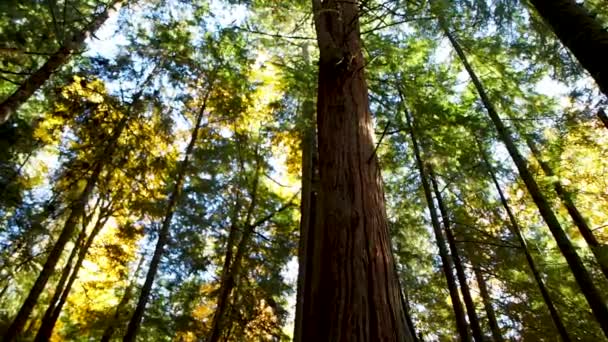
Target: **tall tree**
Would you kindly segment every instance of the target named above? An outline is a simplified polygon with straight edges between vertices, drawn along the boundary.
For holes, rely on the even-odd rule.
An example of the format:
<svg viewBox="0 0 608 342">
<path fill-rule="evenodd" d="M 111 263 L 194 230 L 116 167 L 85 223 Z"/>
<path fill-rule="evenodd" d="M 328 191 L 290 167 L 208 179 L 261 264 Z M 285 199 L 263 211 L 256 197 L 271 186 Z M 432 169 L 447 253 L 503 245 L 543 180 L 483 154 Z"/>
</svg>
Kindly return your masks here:
<svg viewBox="0 0 608 342">
<path fill-rule="evenodd" d="M 168 201 L 162 224 L 160 228 L 156 245 L 148 270 L 144 284 L 141 290 L 137 305 L 129 322 L 123 341 L 135 341 L 140 324 L 143 317 L 146 305 L 149 299 L 150 293 L 164 252 L 165 246 L 168 242 L 170 238 L 170 231 L 171 223 L 188 169 L 190 159 L 193 151 L 201 128 L 203 124 L 203 119 L 206 113 L 207 102 L 213 86 L 215 76 L 213 74 L 207 81 L 207 87 L 194 123 L 190 140 L 188 144 L 183 158 L 179 165 Z"/>
<path fill-rule="evenodd" d="M 6 122 L 14 112 L 30 98 L 53 74 L 56 70 L 68 62 L 73 53 L 82 47 L 85 40 L 93 34 L 105 23 L 114 7 L 127 0 L 112 0 L 87 26 L 62 43 L 60 48 L 50 56 L 43 66 L 29 76 L 18 88 L 14 93 L 0 103 L 0 124 Z"/>
<path fill-rule="evenodd" d="M 469 321 L 473 334 L 474 339 L 477 341 L 483 341 L 483 335 L 473 299 L 472 298 L 462 260 L 456 244 L 456 240 L 451 228 L 450 217 L 445 204 L 438 185 L 435 174 L 431 165 L 427 165 L 428 173 L 428 177 L 430 180 L 440 212 L 442 216 L 444 229 L 450 251 L 465 304 Z"/>
<path fill-rule="evenodd" d="M 129 116 L 125 115 L 120 121 L 103 149 L 98 153 L 97 160 L 93 160 L 93 169 L 86 181 L 86 185 L 78 197 L 70 207 L 70 213 L 58 238 L 49 254 L 45 263 L 39 275 L 19 311 L 4 335 L 4 340 L 8 342 L 12 341 L 19 337 L 39 298 L 60 259 L 62 253 L 66 245 L 71 238 L 79 222 L 83 215 L 86 206 L 99 180 L 105 164 L 104 158 L 110 157 L 114 154 L 118 140 L 127 124 Z"/>
<path fill-rule="evenodd" d="M 500 201 L 507 214 L 509 221 L 509 227 L 517 239 L 525 255 L 528 265 L 545 303 L 550 313 L 553 322 L 562 340 L 565 342 L 571 341 L 567 330 L 553 302 L 540 272 L 537 267 L 531 254 L 518 222 L 504 194 L 484 149 L 479 141 L 478 142 L 481 156 L 490 177 L 498 193 Z"/>
<path fill-rule="evenodd" d="M 597 261 L 605 277 L 608 279 L 608 261 L 607 252 L 608 246 L 601 244 L 597 239 L 587 221 L 575 204 L 571 193 L 562 184 L 559 179 L 555 179 L 556 175 L 551 167 L 541 154 L 541 152 L 535 142 L 529 136 L 525 136 L 525 140 L 533 155 L 538 162 L 545 175 L 553 179 L 552 183 L 555 191 L 581 234 L 589 246 Z"/>
<path fill-rule="evenodd" d="M 495 311 L 492 304 L 492 300 L 487 286 L 486 281 L 478 265 L 471 265 L 479 288 L 480 295 L 482 299 L 484 307 L 488 320 L 492 336 L 495 342 L 500 342 L 504 341 L 504 339 L 499 326 Z"/>
<path fill-rule="evenodd" d="M 359 4 L 354 2 L 312 0 L 318 47 L 320 52 L 317 107 L 320 189 L 318 222 L 313 232 L 315 240 L 308 250 L 314 254 L 309 270 L 311 275 L 309 298 L 302 298 L 306 306 L 303 311 L 302 341 L 412 341 L 412 333 L 407 323 L 401 301 L 390 241 L 380 171 L 374 151 L 373 134 L 364 69 L 359 22 Z"/>
<path fill-rule="evenodd" d="M 439 250 L 444 275 L 446 279 L 455 315 L 458 332 L 462 341 L 470 341 L 470 337 L 464 309 L 460 300 L 457 282 L 452 270 L 454 266 L 452 257 L 450 254 L 442 232 L 432 195 L 431 185 L 428 180 L 428 176 L 424 161 L 423 161 L 420 148 L 415 133 L 413 120 L 411 114 L 405 110 L 406 123 L 412 146 L 420 179 L 423 189 L 429 212 L 437 246 Z"/>
<path fill-rule="evenodd" d="M 542 17 L 553 30 L 559 39 L 574 55 L 585 69 L 589 72 L 596 82 L 602 92 L 608 96 L 608 69 L 603 56 L 608 55 L 608 30 L 586 10 L 583 4 L 579 4 L 574 0 L 530 0 L 530 2 Z"/>
<path fill-rule="evenodd" d="M 608 309 L 601 293 L 595 285 L 589 273 L 577 253 L 573 245 L 560 223 L 529 169 L 527 161 L 520 153 L 508 129 L 503 122 L 486 92 L 481 82 L 474 71 L 457 39 L 450 31 L 445 20 L 440 19 L 441 26 L 469 75 L 488 114 L 498 133 L 499 137 L 505 145 L 519 172 L 520 176 L 524 182 L 542 217 L 552 233 L 578 284 L 605 335 L 608 337 Z"/>
</svg>

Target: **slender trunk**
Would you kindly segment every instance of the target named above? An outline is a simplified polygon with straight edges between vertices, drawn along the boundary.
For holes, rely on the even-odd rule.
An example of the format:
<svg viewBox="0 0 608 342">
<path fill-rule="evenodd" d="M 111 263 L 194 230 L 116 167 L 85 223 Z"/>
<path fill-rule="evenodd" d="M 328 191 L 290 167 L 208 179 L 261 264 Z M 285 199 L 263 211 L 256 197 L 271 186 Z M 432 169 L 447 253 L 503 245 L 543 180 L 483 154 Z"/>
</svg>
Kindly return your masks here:
<svg viewBox="0 0 608 342">
<path fill-rule="evenodd" d="M 603 109 L 599 109 L 597 113 L 597 115 L 601 122 L 602 122 L 606 129 L 608 129 L 608 116 L 604 110 Z"/>
<path fill-rule="evenodd" d="M 64 268 L 61 277 L 56 286 L 53 296 L 45 313 L 43 317 L 41 327 L 39 331 L 41 331 L 44 326 L 50 322 L 54 309 L 59 301 L 67 281 L 72 270 L 72 264 L 74 259 L 78 254 L 79 249 L 80 251 L 81 244 L 85 237 L 85 228 L 83 224 L 83 230 L 79 235 L 76 241 Z"/>
<path fill-rule="evenodd" d="M 500 138 L 505 145 L 518 170 L 520 175 L 539 211 L 555 239 L 560 250 L 568 263 L 581 290 L 584 295 L 604 333 L 608 338 L 608 309 L 602 295 L 594 284 L 591 277 L 577 253 L 569 238 L 561 226 L 551 207 L 528 168 L 528 163 L 520 153 L 507 128 L 503 123 L 496 110 L 485 91 L 481 82 L 474 72 L 457 40 L 450 32 L 444 21 L 440 23 L 472 80 L 479 94 L 480 98 L 494 125 Z"/>
<path fill-rule="evenodd" d="M 70 292 L 73 285 L 78 276 L 79 271 L 94 240 L 105 224 L 110 216 L 103 217 L 99 216 L 91 232 L 84 245 L 79 251 L 77 260 L 70 275 L 69 279 L 65 287 L 61 293 L 61 297 L 54 308 L 48 307 L 51 311 L 48 317 L 45 312 L 45 318 L 42 323 L 35 338 L 35 342 L 44 342 L 50 340 L 52 332 Z"/>
<path fill-rule="evenodd" d="M 540 15 L 553 30 L 561 42 L 572 52 L 579 62 L 591 75 L 595 80 L 604 94 L 608 95 L 608 65 L 604 57 L 608 55 L 608 31 L 602 26 L 600 22 L 593 18 L 583 5 L 577 4 L 575 0 L 529 0 Z"/>
<path fill-rule="evenodd" d="M 309 243 L 310 232 L 314 229 L 311 226 L 315 221 L 313 204 L 315 204 L 313 189 L 314 165 L 314 151 L 316 147 L 315 141 L 314 110 L 314 104 L 310 99 L 303 102 L 303 114 L 305 125 L 302 142 L 302 181 L 301 204 L 300 236 L 298 250 L 298 262 L 299 266 L 297 284 L 296 307 L 294 325 L 294 342 L 302 342 L 302 327 L 304 300 L 305 300 L 304 289 L 306 288 L 308 263 L 310 259 L 308 251 L 312 242 Z"/>
<path fill-rule="evenodd" d="M 235 242 L 238 229 L 238 222 L 233 222 L 228 241 L 226 254 L 222 271 L 220 286 L 217 304 L 211 326 L 211 330 L 207 342 L 218 342 L 222 335 L 223 329 L 223 325 L 229 304 L 228 303 L 230 295 L 235 286 L 235 277 L 240 273 L 241 260 L 245 253 L 247 246 L 256 226 L 251 223 L 251 219 L 257 203 L 257 193 L 259 182 L 259 174 L 260 170 L 258 165 L 254 176 L 251 194 L 251 201 L 247 210 L 243 232 L 238 244 L 235 256 L 232 259 L 232 249 Z"/>
<path fill-rule="evenodd" d="M 457 275 L 470 323 L 473 334 L 474 341 L 484 341 L 483 335 L 476 310 L 469 288 L 465 271 L 462 262 L 450 224 L 449 214 L 448 213 L 439 190 L 435 174 L 431 166 L 428 165 L 429 178 L 434 191 L 438 206 L 443 219 L 443 223 L 445 232 Z"/>
<path fill-rule="evenodd" d="M 302 341 L 412 341 L 412 334 L 406 320 L 399 293 L 398 277 L 395 273 L 379 165 L 374 153 L 373 132 L 364 69 L 365 65 L 361 49 L 359 22 L 359 3 L 334 0 L 312 0 L 315 25 L 320 54 L 317 111 L 320 187 L 318 223 L 315 227 L 315 239 L 311 267 L 310 298 L 303 299 L 309 309 L 303 313 Z"/>
<path fill-rule="evenodd" d="M 0 124 L 6 122 L 15 111 L 23 104 L 49 79 L 56 70 L 68 62 L 75 50 L 81 48 L 87 38 L 101 27 L 107 19 L 114 6 L 125 0 L 114 0 L 88 25 L 81 31 L 75 34 L 66 42 L 53 54 L 49 58 L 42 67 L 30 75 L 28 77 L 13 94 L 0 103 Z"/>
<path fill-rule="evenodd" d="M 406 319 L 406 321 L 411 330 L 412 334 L 412 342 L 419 342 L 420 338 L 416 335 L 416 331 L 411 314 L 411 310 L 408 297 L 406 292 L 401 284 L 400 278 L 398 279 L 399 283 L 400 295 L 403 308 L 404 308 L 404 312 Z M 399 274 L 397 267 L 397 263 L 395 263 L 395 272 L 398 276 Z"/>
<path fill-rule="evenodd" d="M 405 115 L 407 128 L 412 142 L 412 147 L 417 165 L 426 200 L 437 245 L 442 263 L 443 272 L 446 279 L 454 311 L 456 322 L 458 332 L 462 341 L 471 341 L 463 307 L 459 297 L 458 288 L 453 272 L 453 262 L 448 250 L 448 248 L 441 230 L 440 224 L 435 206 L 433 200 L 431 189 L 427 176 L 419 147 L 414 131 L 412 119 L 406 109 Z"/>
<path fill-rule="evenodd" d="M 553 180 L 552 182 L 554 189 L 562 203 L 567 210 L 572 220 L 589 246 L 597 261 L 605 277 L 608 279 L 608 261 L 606 257 L 602 255 L 602 248 L 607 248 L 607 246 L 600 244 L 589 225 L 576 206 L 572 198 L 572 194 L 565 188 L 562 185 L 559 180 Z M 525 138 L 526 142 L 535 158 L 538 162 L 546 176 L 553 178 L 556 176 L 549 164 L 542 159 L 541 153 L 536 144 L 528 137 Z"/>
<path fill-rule="evenodd" d="M 502 342 L 504 341 L 496 316 L 489 293 L 486 282 L 478 266 L 473 264 L 473 269 L 479 289 L 480 293 L 484 306 L 485 311 L 488 319 L 493 338 L 495 342 Z"/>
<path fill-rule="evenodd" d="M 493 170 L 492 166 L 489 161 L 481 144 L 479 144 L 480 152 L 486 166 L 489 174 L 499 195 L 501 203 L 507 214 L 510 224 L 509 226 L 512 232 L 518 240 L 524 252 L 529 267 L 542 295 L 544 301 L 550 313 L 553 322 L 563 342 L 570 342 L 571 340 L 557 310 L 551 298 L 540 273 L 530 253 L 520 227 L 514 214 L 511 209 Z"/>
<path fill-rule="evenodd" d="M 112 318 L 104 332 L 99 342 L 109 342 L 112 337 L 117 326 L 122 323 L 122 318 L 123 312 L 125 308 L 131 299 L 134 291 L 137 285 L 137 279 L 142 267 L 145 260 L 145 255 L 142 255 L 133 276 L 120 301 Z"/>
<path fill-rule="evenodd" d="M 97 162 L 93 171 L 87 182 L 86 186 L 84 190 L 73 205 L 63 228 L 40 273 L 28 295 L 15 318 L 5 333 L 4 338 L 4 342 L 12 342 L 20 336 L 21 332 L 33 310 L 41 293 L 44 289 L 50 277 L 53 273 L 63 251 L 65 246 L 72 236 L 80 219 L 91 194 L 97 183 L 103 167 L 102 162 Z M 112 155 L 116 143 L 112 143 L 106 150 L 108 155 Z"/>
<path fill-rule="evenodd" d="M 159 235 L 153 256 L 151 260 L 145 281 L 140 294 L 136 308 L 129 322 L 123 341 L 128 342 L 136 341 L 135 340 L 145 309 L 160 262 L 164 252 L 164 248 L 170 237 L 170 229 L 171 221 L 175 211 L 184 181 L 189 161 L 195 145 L 205 112 L 207 101 L 211 91 L 209 89 L 206 94 L 201 108 L 197 116 L 193 131 L 183 159 L 180 164 L 176 179 L 166 209 L 165 216 L 159 231 Z"/>
</svg>

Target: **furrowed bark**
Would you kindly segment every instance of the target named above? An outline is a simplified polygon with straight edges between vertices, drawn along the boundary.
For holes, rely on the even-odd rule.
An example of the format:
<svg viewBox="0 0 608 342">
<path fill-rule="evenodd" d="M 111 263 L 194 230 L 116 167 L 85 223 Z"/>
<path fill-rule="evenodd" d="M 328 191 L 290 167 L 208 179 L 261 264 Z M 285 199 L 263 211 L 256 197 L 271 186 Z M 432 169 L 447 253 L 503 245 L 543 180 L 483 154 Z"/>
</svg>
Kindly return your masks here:
<svg viewBox="0 0 608 342">
<path fill-rule="evenodd" d="M 469 288 L 465 271 L 462 262 L 450 224 L 449 215 L 443 201 L 441 194 L 439 190 L 434 172 L 431 166 L 428 164 L 428 173 L 435 195 L 439 209 L 443 219 L 443 223 L 445 232 L 457 275 L 469 319 L 469 323 L 473 333 L 473 337 L 475 341 L 484 341 L 483 335 L 476 310 Z"/>
<path fill-rule="evenodd" d="M 600 21 L 594 19 L 588 11 L 581 5 L 577 4 L 575 0 L 529 0 L 543 19 L 552 29 L 561 42 L 572 52 L 579 62 L 590 74 L 594 78 L 600 89 L 604 94 L 608 95 L 608 63 L 606 63 L 606 56 L 608 56 L 608 31 L 601 25 Z"/>
<path fill-rule="evenodd" d="M 608 280 L 608 260 L 602 256 L 602 249 L 607 249 L 608 246 L 600 244 L 586 220 L 575 205 L 571 194 L 561 183 L 558 179 L 552 180 L 553 188 L 564 206 L 586 242 L 589 246 L 597 261 L 604 275 Z M 530 137 L 526 137 L 525 141 L 547 177 L 556 178 L 556 176 L 548 162 L 542 159 L 541 153 L 536 144 L 532 141 Z"/>
<path fill-rule="evenodd" d="M 501 203 L 507 214 L 510 223 L 508 226 L 519 242 L 525 254 L 526 259 L 531 272 L 538 286 L 544 301 L 549 311 L 553 322 L 563 342 L 570 342 L 571 340 L 558 312 L 550 296 L 543 279 L 536 265 L 528 248 L 527 243 L 521 231 L 521 229 L 517 220 L 509 205 L 491 165 L 481 143 L 478 142 L 480 153 L 499 196 Z"/>
<path fill-rule="evenodd" d="M 406 111 L 405 115 L 407 128 L 412 142 L 412 147 L 424 192 L 428 208 L 434 233 L 441 258 L 443 271 L 451 298 L 454 311 L 457 328 L 461 341 L 470 341 L 471 337 L 469 334 L 468 325 L 466 321 L 464 309 L 460 300 L 457 283 L 453 273 L 453 262 L 443 235 L 435 206 L 433 200 L 431 188 L 428 180 L 417 139 L 414 130 L 411 115 Z"/>
<path fill-rule="evenodd" d="M 170 237 L 170 226 L 184 182 L 187 169 L 202 123 L 206 108 L 207 101 L 211 92 L 210 88 L 205 95 L 202 106 L 197 116 L 190 140 L 185 152 L 184 158 L 180 163 L 176 178 L 166 209 L 164 218 L 161 227 L 159 231 L 159 235 L 152 259 L 149 266 L 145 281 L 140 294 L 137 305 L 129 322 L 123 341 L 126 342 L 131 342 L 135 341 L 144 313 L 147 302 L 149 298 L 154 280 L 160 264 L 161 259 L 164 253 L 164 248 Z M 209 87 L 212 87 L 213 81 L 211 81 Z"/>
<path fill-rule="evenodd" d="M 42 67 L 30 75 L 19 87 L 13 94 L 0 103 L 0 124 L 6 122 L 14 112 L 15 112 L 52 76 L 54 72 L 68 62 L 72 54 L 82 46 L 87 38 L 101 27 L 108 18 L 111 10 L 125 0 L 114 0 L 88 25 L 81 31 L 75 34 L 56 51 L 42 66 Z"/>
<path fill-rule="evenodd" d="M 519 172 L 520 176 L 527 188 L 540 213 L 555 239 L 560 250 L 567 262 L 576 280 L 604 334 L 608 337 L 608 309 L 602 295 L 594 284 L 592 279 L 577 253 L 569 238 L 561 226 L 556 216 L 529 169 L 526 159 L 522 156 L 512 138 L 508 128 L 504 125 L 493 104 L 490 100 L 482 84 L 469 63 L 460 45 L 456 39 L 450 32 L 445 22 L 441 21 L 442 27 L 468 73 L 490 118 L 494 125 L 500 139 L 505 145 Z"/>
<path fill-rule="evenodd" d="M 373 133 L 360 37 L 358 3 L 333 0 L 313 0 L 313 14 L 320 53 L 317 112 L 320 187 L 318 220 L 313 233 L 315 237 L 310 273 L 310 296 L 304 299 L 307 308 L 303 314 L 302 341 L 330 341 L 334 342 L 355 341 L 412 341 L 412 335 L 406 320 L 400 297 L 398 283 L 394 268 L 380 171 L 374 151 Z"/>
</svg>

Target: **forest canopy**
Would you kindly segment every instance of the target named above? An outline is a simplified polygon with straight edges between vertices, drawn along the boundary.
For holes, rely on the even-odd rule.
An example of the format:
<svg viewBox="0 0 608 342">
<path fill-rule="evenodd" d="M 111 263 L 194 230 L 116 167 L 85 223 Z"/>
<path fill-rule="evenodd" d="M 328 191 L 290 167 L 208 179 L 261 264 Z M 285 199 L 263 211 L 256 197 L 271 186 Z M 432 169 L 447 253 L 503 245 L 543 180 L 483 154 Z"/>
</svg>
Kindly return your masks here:
<svg viewBox="0 0 608 342">
<path fill-rule="evenodd" d="M 329 342 L 516 341 L 608 341 L 608 2 L 604 0 L 292 0 L 1 0 L 0 5 L 0 330 L 1 341 L 325 341 Z"/>
</svg>

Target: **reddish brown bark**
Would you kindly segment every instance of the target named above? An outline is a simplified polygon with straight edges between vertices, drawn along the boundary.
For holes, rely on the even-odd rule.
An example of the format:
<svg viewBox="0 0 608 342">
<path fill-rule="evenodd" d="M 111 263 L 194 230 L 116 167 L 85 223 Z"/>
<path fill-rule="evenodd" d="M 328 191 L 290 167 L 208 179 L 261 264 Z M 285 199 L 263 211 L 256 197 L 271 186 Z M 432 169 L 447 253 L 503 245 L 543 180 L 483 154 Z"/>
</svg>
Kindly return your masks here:
<svg viewBox="0 0 608 342">
<path fill-rule="evenodd" d="M 412 337 L 404 313 L 392 256 L 380 171 L 374 151 L 373 134 L 360 38 L 357 3 L 333 0 L 313 0 L 313 6 L 318 45 L 320 50 L 317 115 L 320 185 L 318 221 L 314 229 L 315 240 L 311 250 L 310 280 L 308 297 L 304 298 L 302 333 L 302 341 L 371 341 L 411 341 Z"/>
</svg>

